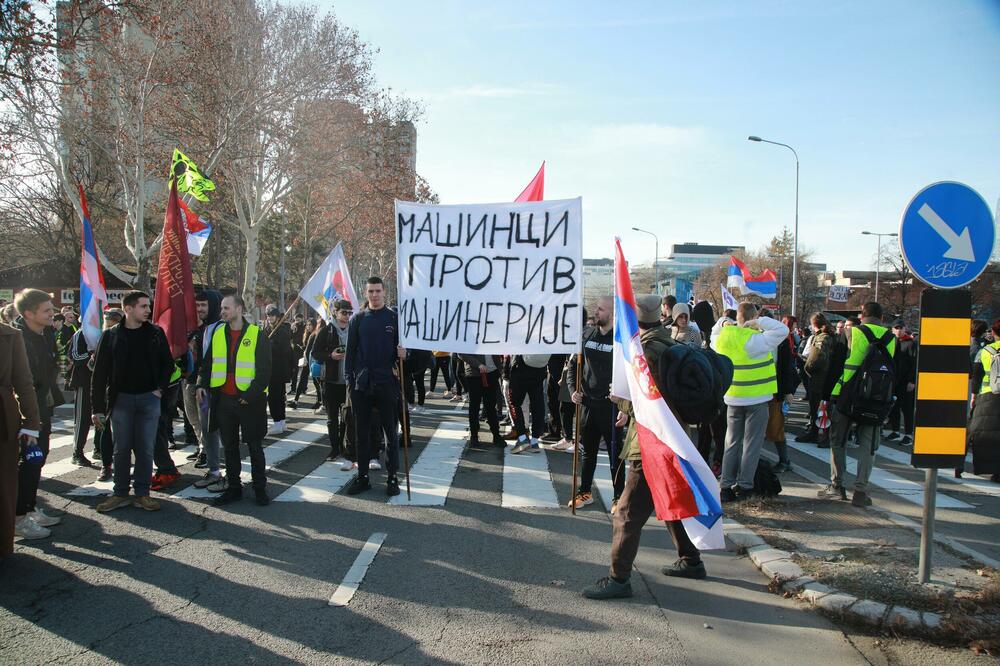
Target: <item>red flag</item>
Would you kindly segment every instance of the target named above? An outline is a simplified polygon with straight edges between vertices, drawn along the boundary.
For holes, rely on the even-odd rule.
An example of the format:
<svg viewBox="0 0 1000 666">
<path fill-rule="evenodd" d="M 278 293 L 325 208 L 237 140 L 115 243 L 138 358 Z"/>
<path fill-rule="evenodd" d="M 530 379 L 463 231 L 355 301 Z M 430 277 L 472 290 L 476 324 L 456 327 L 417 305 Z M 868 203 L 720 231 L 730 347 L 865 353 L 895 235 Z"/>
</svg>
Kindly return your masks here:
<svg viewBox="0 0 1000 666">
<path fill-rule="evenodd" d="M 153 321 L 164 330 L 174 358 L 179 358 L 187 349 L 187 334 L 198 327 L 190 262 L 185 231 L 179 206 L 175 182 L 171 180 L 169 198 L 165 216 L 152 317 Z"/>
<path fill-rule="evenodd" d="M 544 175 L 545 163 L 544 160 L 538 172 L 529 184 L 515 200 L 515 202 L 523 202 L 542 201 L 544 198 Z"/>
</svg>

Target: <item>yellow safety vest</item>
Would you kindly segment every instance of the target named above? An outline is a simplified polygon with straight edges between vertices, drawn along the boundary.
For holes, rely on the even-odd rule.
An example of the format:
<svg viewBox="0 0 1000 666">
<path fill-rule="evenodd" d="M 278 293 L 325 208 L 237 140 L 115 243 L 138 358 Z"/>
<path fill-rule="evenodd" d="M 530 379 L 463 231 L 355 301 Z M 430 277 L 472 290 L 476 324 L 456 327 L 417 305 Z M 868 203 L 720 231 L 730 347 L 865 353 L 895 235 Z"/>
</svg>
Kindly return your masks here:
<svg viewBox="0 0 1000 666">
<path fill-rule="evenodd" d="M 255 357 L 257 343 L 260 330 L 258 326 L 247 323 L 245 332 L 237 347 L 234 369 L 235 381 L 237 388 L 242 391 L 246 391 L 249 387 L 256 374 Z M 217 326 L 212 338 L 212 361 L 210 379 L 210 387 L 215 388 L 222 387 L 226 382 L 229 345 L 228 344 L 226 326 Z"/>
<path fill-rule="evenodd" d="M 979 353 L 979 360 L 984 369 L 984 375 L 979 393 L 991 393 L 990 382 L 990 368 L 994 353 L 996 353 L 1000 353 L 1000 340 L 985 346 Z M 987 350 L 987 348 L 994 348 L 993 354 Z"/>
<path fill-rule="evenodd" d="M 864 359 L 869 346 L 867 337 L 856 327 L 852 327 L 850 355 L 845 363 L 843 372 L 832 392 L 831 396 L 839 396 L 841 389 L 854 375 L 859 368 Z M 876 339 L 881 338 L 889 329 L 882 326 L 871 324 L 861 324 L 871 331 Z M 896 341 L 894 336 L 887 347 L 891 357 L 895 357 Z"/>
<path fill-rule="evenodd" d="M 174 370 L 171 375 L 169 382 L 170 385 L 172 385 L 181 379 L 181 370 L 176 361 L 175 360 L 174 366 Z"/>
<path fill-rule="evenodd" d="M 770 396 L 777 392 L 776 370 L 773 355 L 770 351 L 764 358 L 750 358 L 745 349 L 745 345 L 753 335 L 762 333 L 758 330 L 737 326 L 724 326 L 714 345 L 717 352 L 729 358 L 734 363 L 734 374 L 732 384 L 726 393 L 727 397 L 751 397 Z"/>
</svg>

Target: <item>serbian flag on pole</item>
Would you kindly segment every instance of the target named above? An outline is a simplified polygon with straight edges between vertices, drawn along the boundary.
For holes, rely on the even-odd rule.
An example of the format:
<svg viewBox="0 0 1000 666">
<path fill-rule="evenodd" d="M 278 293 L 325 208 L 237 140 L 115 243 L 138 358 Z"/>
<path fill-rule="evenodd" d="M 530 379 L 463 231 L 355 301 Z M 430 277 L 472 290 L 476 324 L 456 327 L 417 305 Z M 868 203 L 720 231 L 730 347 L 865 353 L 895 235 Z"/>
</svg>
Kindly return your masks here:
<svg viewBox="0 0 1000 666">
<path fill-rule="evenodd" d="M 338 243 L 306 284 L 300 291 L 299 297 L 322 316 L 327 323 L 332 323 L 335 318 L 335 304 L 337 300 L 349 300 L 356 312 L 359 308 L 359 303 L 353 285 L 343 249 L 342 243 Z"/>
<path fill-rule="evenodd" d="M 199 323 L 196 314 L 194 291 L 188 248 L 177 195 L 176 182 L 171 178 L 170 189 L 163 230 L 152 318 L 165 332 L 173 357 L 178 358 L 188 350 L 187 334 L 198 328 Z"/>
<path fill-rule="evenodd" d="M 725 545 L 721 519 L 722 512 L 718 482 L 686 432 L 660 394 L 646 361 L 640 339 L 635 300 L 628 269 L 621 250 L 620 240 L 616 238 L 614 343 L 612 393 L 616 396 L 631 400 L 645 479 L 651 491 L 657 518 L 664 521 L 681 520 L 692 542 L 701 550 L 724 549 Z"/>
<path fill-rule="evenodd" d="M 177 199 L 186 233 L 188 251 L 190 256 L 200 256 L 202 253 L 212 231 L 212 225 L 206 221 L 200 218 L 197 214 L 190 210 L 182 199 Z"/>
<path fill-rule="evenodd" d="M 515 202 L 525 202 L 542 201 L 544 198 L 544 174 L 545 164 L 544 160 L 539 170 L 529 184 L 515 200 Z"/>
<path fill-rule="evenodd" d="M 744 294 L 751 293 L 756 294 L 764 298 L 775 298 L 777 293 L 776 276 L 773 270 L 767 268 L 757 276 L 752 276 L 745 264 L 735 257 L 731 256 L 726 285 L 730 288 L 740 288 Z"/>
<path fill-rule="evenodd" d="M 82 250 L 80 270 L 80 305 L 81 327 L 89 349 L 95 349 L 102 331 L 102 303 L 107 303 L 106 288 L 102 271 L 97 255 L 97 249 L 93 234 L 87 203 L 82 185 L 78 185 L 82 212 Z"/>
</svg>

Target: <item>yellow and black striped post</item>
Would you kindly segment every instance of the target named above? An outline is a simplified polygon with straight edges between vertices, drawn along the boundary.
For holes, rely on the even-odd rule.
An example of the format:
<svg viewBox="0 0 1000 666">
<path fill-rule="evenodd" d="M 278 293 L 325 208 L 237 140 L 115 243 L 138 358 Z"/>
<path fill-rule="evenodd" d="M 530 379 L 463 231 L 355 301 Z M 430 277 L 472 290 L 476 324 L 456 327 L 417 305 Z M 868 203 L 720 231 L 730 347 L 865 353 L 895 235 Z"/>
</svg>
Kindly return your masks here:
<svg viewBox="0 0 1000 666">
<path fill-rule="evenodd" d="M 915 429 L 911 463 L 915 468 L 936 469 L 944 468 L 953 469 L 963 465 L 966 452 L 967 409 L 969 393 L 971 292 L 967 289 L 940 289 L 928 288 L 923 291 L 921 297 L 915 409 Z"/>
</svg>

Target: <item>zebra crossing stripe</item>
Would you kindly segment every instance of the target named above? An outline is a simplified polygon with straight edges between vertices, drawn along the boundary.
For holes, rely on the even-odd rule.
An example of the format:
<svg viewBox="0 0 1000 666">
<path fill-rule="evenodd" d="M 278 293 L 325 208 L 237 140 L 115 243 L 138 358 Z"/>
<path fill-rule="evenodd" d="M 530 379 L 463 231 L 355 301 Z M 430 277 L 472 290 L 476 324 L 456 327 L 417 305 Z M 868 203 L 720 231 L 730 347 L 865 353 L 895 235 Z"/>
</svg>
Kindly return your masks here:
<svg viewBox="0 0 1000 666">
<path fill-rule="evenodd" d="M 607 511 L 610 511 L 612 502 L 614 498 L 614 490 L 610 467 L 609 454 L 603 451 L 599 451 L 597 464 L 594 479 L 594 485 L 597 487 L 602 503 Z M 625 473 L 624 465 L 621 472 Z"/>
<path fill-rule="evenodd" d="M 293 502 L 326 503 L 342 489 L 351 479 L 352 475 L 341 470 L 341 463 L 328 460 L 288 488 L 273 500 L 277 502 Z"/>
<path fill-rule="evenodd" d="M 466 447 L 467 428 L 464 424 L 453 422 L 443 422 L 438 427 L 410 471 L 411 499 L 407 498 L 405 491 L 389 499 L 389 503 L 395 505 L 426 506 L 444 506 L 456 472 Z"/>
<path fill-rule="evenodd" d="M 901 477 L 873 466 L 869 482 L 873 485 L 881 488 L 902 499 L 922 507 L 924 493 L 922 484 Z M 829 455 L 825 450 L 817 450 L 805 445 L 788 442 L 788 446 L 799 452 L 828 464 L 830 460 Z M 958 509 L 972 509 L 976 507 L 939 492 L 937 496 L 937 506 L 941 508 Z M 857 463 L 855 459 L 847 456 L 847 470 L 851 475 L 856 475 Z"/>
<path fill-rule="evenodd" d="M 511 453 L 512 447 L 507 447 L 504 451 L 503 484 L 501 506 L 508 508 L 524 508 L 529 507 L 558 508 L 559 504 L 549 471 L 547 454 L 543 451 L 515 455 Z"/>
<path fill-rule="evenodd" d="M 963 476 L 962 478 L 952 478 L 944 477 L 938 481 L 944 481 L 966 487 L 962 489 L 970 492 L 977 491 L 996 496 L 1000 496 L 1000 485 L 988 481 L 984 479 Z M 876 452 L 877 456 L 880 456 L 897 463 L 909 467 L 911 458 L 910 454 L 896 450 L 890 447 L 880 447 Z"/>
<path fill-rule="evenodd" d="M 308 445 L 328 435 L 325 422 L 310 422 L 290 433 L 282 439 L 264 448 L 266 469 L 270 469 L 305 449 Z M 174 494 L 173 498 L 184 499 L 203 499 L 212 498 L 218 495 L 206 489 L 196 488 L 192 485 Z M 241 467 L 241 482 L 248 482 L 251 477 L 251 467 L 248 459 L 243 459 Z"/>
</svg>

